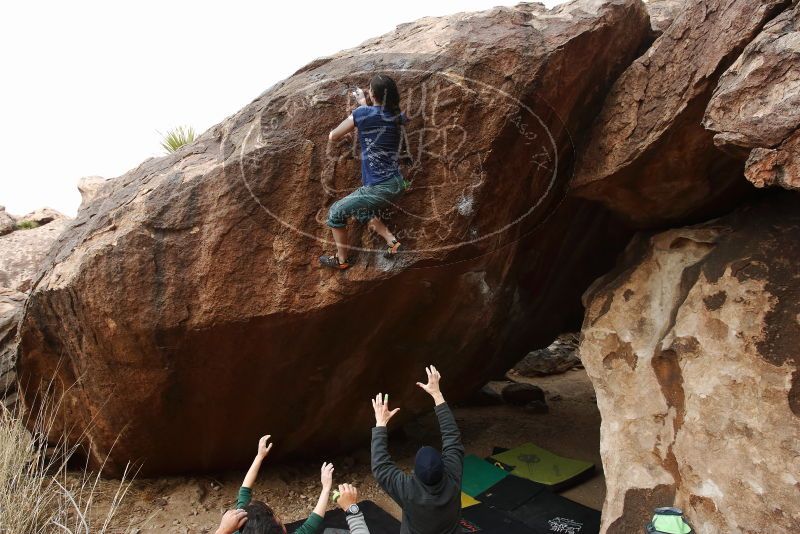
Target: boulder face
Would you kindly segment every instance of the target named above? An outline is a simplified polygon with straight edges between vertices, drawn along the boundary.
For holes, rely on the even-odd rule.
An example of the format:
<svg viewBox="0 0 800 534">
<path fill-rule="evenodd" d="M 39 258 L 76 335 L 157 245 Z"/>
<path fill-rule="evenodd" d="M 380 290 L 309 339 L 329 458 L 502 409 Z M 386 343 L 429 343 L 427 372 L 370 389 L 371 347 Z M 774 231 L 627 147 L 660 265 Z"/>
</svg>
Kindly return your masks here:
<svg viewBox="0 0 800 534">
<path fill-rule="evenodd" d="M 661 35 L 672 23 L 679 13 L 685 6 L 688 0 L 645 0 L 646 7 L 650 17 L 652 31 L 657 35 Z"/>
<path fill-rule="evenodd" d="M 776 148 L 757 148 L 753 149 L 745 164 L 745 177 L 757 187 L 777 186 L 793 190 L 800 190 L 800 129 Z"/>
<path fill-rule="evenodd" d="M 69 219 L 63 218 L 34 228 L 17 230 L 0 238 L 0 287 L 6 287 L 17 291 L 26 292 L 30 290 L 33 284 L 35 276 L 42 265 L 51 247 L 56 241 L 69 223 Z"/>
<path fill-rule="evenodd" d="M 0 401 L 8 407 L 13 406 L 17 401 L 16 388 L 16 372 L 15 368 L 17 344 L 16 339 L 17 326 L 22 313 L 22 309 L 26 298 L 26 294 L 4 287 L 0 287 Z"/>
<path fill-rule="evenodd" d="M 0 206 L 0 236 L 5 235 L 14 231 L 16 227 L 16 218 L 6 212 L 5 206 Z"/>
<path fill-rule="evenodd" d="M 644 228 L 684 221 L 688 218 L 701 220 L 717 210 L 732 208 L 742 195 L 741 162 L 715 149 L 712 134 L 701 126 L 705 110 L 720 76 L 768 21 L 790 2 L 785 0 L 708 0 L 688 2 L 665 32 L 617 80 L 607 97 L 591 133 L 589 143 L 580 156 L 573 187 L 578 195 L 601 202 Z"/>
<path fill-rule="evenodd" d="M 699 532 L 789 532 L 800 523 L 800 510 L 797 506 L 800 440 L 800 275 L 800 196 L 784 191 L 722 219 L 634 240 L 617 270 L 598 280 L 584 295 L 587 312 L 582 333 L 581 358 L 595 387 L 602 417 L 601 449 L 608 492 L 603 511 L 603 528 L 609 533 L 638 532 L 657 506 L 680 506 Z"/>
<path fill-rule="evenodd" d="M 796 4 L 773 19 L 745 49 L 742 54 L 722 77 L 707 109 L 704 121 L 706 128 L 715 132 L 714 141 L 717 146 L 746 160 L 745 177 L 757 187 L 777 186 L 789 189 L 800 189 L 800 5 Z"/>
<path fill-rule="evenodd" d="M 16 404 L 17 399 L 16 382 L 17 377 L 16 368 L 18 341 L 17 328 L 27 296 L 49 250 L 63 231 L 68 221 L 64 219 L 54 221 L 35 228 L 16 230 L 17 218 L 9 216 L 11 222 L 11 233 L 0 236 L 0 401 L 10 407 Z M 0 210 L 0 216 L 5 214 L 5 210 Z M 43 210 L 36 211 L 41 214 L 47 213 Z"/>
<path fill-rule="evenodd" d="M 741 55 L 722 76 L 707 109 L 704 120 L 705 127 L 715 132 L 714 141 L 719 146 L 733 152 L 740 148 L 745 148 L 744 154 L 757 147 L 772 148 L 782 143 L 800 127 L 800 5 L 795 4 L 768 23 L 760 34 L 746 47 Z"/>
<path fill-rule="evenodd" d="M 639 0 L 578 0 L 548 11 L 540 3 L 421 20 L 334 56 L 314 61 L 175 154 L 152 160 L 102 186 L 102 194 L 83 207 L 48 260 L 50 265 L 32 293 L 21 326 L 20 372 L 26 401 L 35 409 L 36 385 L 54 376 L 65 391 L 65 430 L 88 433 L 90 458 L 113 474 L 133 459 L 149 474 L 239 466 L 251 456 L 254 441 L 266 431 L 276 438 L 275 456 L 309 455 L 362 443 L 372 422 L 369 395 L 388 391 L 407 417 L 430 408 L 414 384 L 427 363 L 441 368 L 448 398 L 455 401 L 481 386 L 487 374 L 510 367 L 529 343 L 553 339 L 580 305 L 577 293 L 605 269 L 616 250 L 609 239 L 627 232 L 601 208 L 579 199 L 562 200 L 577 145 L 610 84 L 634 57 L 649 32 L 647 15 Z M 409 145 L 418 165 L 405 172 L 414 183 L 387 219 L 407 248 L 394 262 L 381 257 L 382 246 L 368 231 L 354 231 L 358 264 L 344 273 L 318 269 L 316 257 L 331 247 L 324 221 L 328 205 L 356 186 L 360 163 L 352 141 L 329 147 L 326 134 L 348 114 L 348 90 L 380 71 L 397 79 L 409 123 Z M 521 295 L 529 288 L 543 288 L 535 297 Z M 571 234 L 581 237 L 578 245 L 564 241 Z"/>
</svg>

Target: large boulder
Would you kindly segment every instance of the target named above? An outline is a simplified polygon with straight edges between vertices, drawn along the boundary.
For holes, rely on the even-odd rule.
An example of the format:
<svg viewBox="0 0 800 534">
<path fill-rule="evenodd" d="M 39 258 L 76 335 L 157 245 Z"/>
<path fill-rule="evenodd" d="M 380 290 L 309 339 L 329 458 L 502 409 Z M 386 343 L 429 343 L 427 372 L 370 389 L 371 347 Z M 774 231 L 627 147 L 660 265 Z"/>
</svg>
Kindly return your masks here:
<svg viewBox="0 0 800 534">
<path fill-rule="evenodd" d="M 0 401 L 13 405 L 16 398 L 17 327 L 28 292 L 31 288 L 48 252 L 68 223 L 68 219 L 61 219 L 30 229 L 20 229 L 6 235 L 0 236 Z M 16 229 L 17 219 L 10 216 L 12 223 L 12 229 Z M 42 215 L 47 214 L 45 210 L 37 210 Z M 4 210 L 0 210 L 0 215 L 5 214 Z"/>
<path fill-rule="evenodd" d="M 64 230 L 71 220 L 64 218 L 30 229 L 21 229 L 0 237 L 0 287 L 6 287 L 17 291 L 26 292 L 30 290 L 33 284 L 35 276 L 42 267 L 44 261 L 51 247 L 61 235 Z"/>
<path fill-rule="evenodd" d="M 0 402 L 15 397 L 17 376 L 15 367 L 17 346 L 16 334 L 19 321 L 26 298 L 26 294 L 4 287 L 0 287 Z M 13 401 L 8 403 L 13 404 Z"/>
<path fill-rule="evenodd" d="M 587 308 L 580 353 L 595 389 L 602 418 L 601 447 L 607 490 L 603 513 L 604 532 L 624 534 L 640 531 L 655 507 L 676 505 L 684 509 L 698 532 L 792 532 L 800 522 L 798 491 L 800 467 L 800 299 L 800 195 L 782 192 L 725 218 L 634 240 L 618 269 L 594 283 L 584 296 Z"/>
<path fill-rule="evenodd" d="M 740 161 L 715 149 L 712 133 L 703 128 L 702 121 L 705 110 L 719 77 L 771 18 L 788 4 L 789 0 L 687 0 L 686 6 L 653 45 L 625 71 L 615 83 L 600 112 L 591 134 L 589 144 L 581 154 L 573 185 L 579 195 L 602 202 L 642 227 L 661 226 L 690 218 L 701 218 L 716 210 L 728 209 L 739 200 L 748 185 L 742 178 Z"/>
<path fill-rule="evenodd" d="M 741 147 L 745 156 L 755 147 L 777 147 L 800 127 L 800 5 L 796 4 L 767 23 L 763 30 L 747 47 L 721 78 L 705 113 L 704 122 L 705 127 L 715 132 L 714 140 L 717 145 L 734 153 Z"/>
<path fill-rule="evenodd" d="M 4 206 L 0 206 L 0 236 L 5 235 L 12 232 L 16 229 L 16 218 L 7 212 Z"/>
<path fill-rule="evenodd" d="M 650 17 L 651 27 L 656 36 L 660 36 L 672 23 L 681 11 L 686 5 L 689 0 L 645 0 L 646 7 Z"/>
<path fill-rule="evenodd" d="M 722 77 L 705 114 L 704 125 L 715 133 L 714 142 L 721 148 L 746 160 L 745 177 L 757 187 L 777 186 L 789 189 L 800 189 L 800 3 L 792 6 L 767 24 L 763 30 L 745 49 L 741 55 Z"/>
<path fill-rule="evenodd" d="M 415 385 L 425 364 L 434 363 L 442 369 L 448 398 L 457 401 L 482 385 L 489 374 L 511 366 L 528 344 L 553 339 L 580 305 L 577 294 L 607 263 L 620 227 L 599 207 L 577 199 L 562 200 L 574 161 L 573 142 L 578 144 L 607 88 L 634 57 L 649 32 L 647 15 L 640 0 L 578 0 L 548 11 L 540 3 L 417 21 L 335 56 L 314 61 L 172 155 L 150 160 L 103 186 L 103 194 L 81 210 L 29 300 L 21 329 L 20 371 L 25 398 L 35 411 L 36 384 L 55 376 L 65 390 L 65 427 L 74 441 L 85 430 L 91 459 L 112 472 L 137 459 L 148 474 L 238 466 L 251 457 L 254 440 L 266 431 L 276 436 L 275 455 L 327 453 L 362 442 L 371 423 L 369 395 L 388 390 L 406 418 L 430 407 Z M 348 88 L 365 83 L 374 72 L 385 72 L 397 78 L 409 116 L 409 142 L 419 165 L 406 173 L 414 183 L 388 221 L 408 247 L 397 261 L 384 260 L 380 245 L 369 232 L 356 231 L 357 265 L 344 273 L 318 269 L 315 257 L 331 246 L 323 218 L 331 202 L 355 186 L 359 165 L 351 142 L 328 147 L 327 134 L 347 113 Z"/>
</svg>

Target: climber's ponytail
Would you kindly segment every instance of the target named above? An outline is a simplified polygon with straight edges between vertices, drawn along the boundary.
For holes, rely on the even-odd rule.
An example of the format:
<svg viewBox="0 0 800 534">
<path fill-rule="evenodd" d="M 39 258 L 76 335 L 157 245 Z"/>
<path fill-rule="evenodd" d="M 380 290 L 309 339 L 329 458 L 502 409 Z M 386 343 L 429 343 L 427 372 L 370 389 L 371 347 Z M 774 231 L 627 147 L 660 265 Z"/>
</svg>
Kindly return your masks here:
<svg viewBox="0 0 800 534">
<path fill-rule="evenodd" d="M 400 105 L 400 95 L 396 84 L 394 80 L 388 76 L 383 74 L 378 74 L 373 76 L 370 82 L 370 88 L 372 93 L 377 101 L 374 104 L 382 106 L 397 118 L 394 119 L 399 127 L 402 123 Z"/>
</svg>

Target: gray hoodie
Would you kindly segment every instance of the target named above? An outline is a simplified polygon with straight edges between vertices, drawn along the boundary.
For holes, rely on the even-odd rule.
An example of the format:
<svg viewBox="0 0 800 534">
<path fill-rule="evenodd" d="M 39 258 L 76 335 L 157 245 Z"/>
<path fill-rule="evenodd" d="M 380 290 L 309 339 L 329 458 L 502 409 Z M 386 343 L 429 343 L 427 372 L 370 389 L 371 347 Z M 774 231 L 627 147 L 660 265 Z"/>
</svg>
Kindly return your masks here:
<svg viewBox="0 0 800 534">
<path fill-rule="evenodd" d="M 444 475 L 437 484 L 430 486 L 425 484 L 414 475 L 406 474 L 395 465 L 388 452 L 388 436 L 386 427 L 373 427 L 372 432 L 372 471 L 380 486 L 403 510 L 401 529 L 401 534 L 453 534 L 460 533 L 459 523 L 461 510 L 460 500 L 464 450 L 460 437 L 460 433 L 451 410 L 445 402 L 435 407 L 442 435 L 442 459 L 444 466 Z"/>
</svg>

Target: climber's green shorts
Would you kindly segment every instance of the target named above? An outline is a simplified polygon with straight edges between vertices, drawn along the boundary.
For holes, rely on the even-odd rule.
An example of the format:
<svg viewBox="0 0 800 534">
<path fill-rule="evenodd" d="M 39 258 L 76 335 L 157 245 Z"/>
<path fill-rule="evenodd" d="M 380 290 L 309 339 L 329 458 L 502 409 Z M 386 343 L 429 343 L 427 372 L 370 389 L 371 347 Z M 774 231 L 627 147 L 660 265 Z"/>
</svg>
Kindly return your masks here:
<svg viewBox="0 0 800 534">
<path fill-rule="evenodd" d="M 393 201 L 399 197 L 405 189 L 405 183 L 403 177 L 399 175 L 397 177 L 372 185 L 360 187 L 352 193 L 337 201 L 330 207 L 327 221 L 327 225 L 333 228 L 345 228 L 348 217 L 354 217 L 362 224 L 375 217 L 386 218 L 389 208 L 393 205 Z"/>
</svg>

